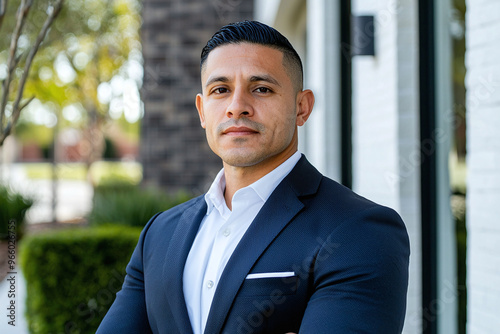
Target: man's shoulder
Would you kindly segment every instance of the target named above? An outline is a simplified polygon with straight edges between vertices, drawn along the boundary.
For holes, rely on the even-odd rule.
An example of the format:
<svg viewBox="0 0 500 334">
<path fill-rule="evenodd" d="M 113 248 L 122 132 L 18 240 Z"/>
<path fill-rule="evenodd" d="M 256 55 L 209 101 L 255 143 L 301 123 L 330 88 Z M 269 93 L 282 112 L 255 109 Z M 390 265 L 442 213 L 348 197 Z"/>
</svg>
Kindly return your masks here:
<svg viewBox="0 0 500 334">
<path fill-rule="evenodd" d="M 328 177 L 323 176 L 318 190 L 318 194 L 322 197 L 326 198 L 333 199 L 338 203 L 349 204 L 370 207 L 378 204 L 371 200 L 357 193 L 353 190 Z"/>
<path fill-rule="evenodd" d="M 352 190 L 327 177 L 323 177 L 316 196 L 316 202 L 311 204 L 310 209 L 318 216 L 322 218 L 317 220 L 326 226 L 325 230 L 335 234 L 343 243 L 347 240 L 353 244 L 362 243 L 359 247 L 364 248 L 395 249 L 409 255 L 409 245 L 408 236 L 404 222 L 396 210 L 384 205 L 377 203 L 358 194 Z M 379 255 L 384 253 L 379 251 Z"/>
<path fill-rule="evenodd" d="M 357 193 L 351 189 L 323 175 L 314 200 L 318 210 L 318 214 L 322 214 L 331 215 L 345 219 L 356 217 L 361 217 L 366 214 L 389 218 L 394 220 L 401 221 L 400 215 L 393 209 L 387 206 L 380 204 Z"/>
</svg>

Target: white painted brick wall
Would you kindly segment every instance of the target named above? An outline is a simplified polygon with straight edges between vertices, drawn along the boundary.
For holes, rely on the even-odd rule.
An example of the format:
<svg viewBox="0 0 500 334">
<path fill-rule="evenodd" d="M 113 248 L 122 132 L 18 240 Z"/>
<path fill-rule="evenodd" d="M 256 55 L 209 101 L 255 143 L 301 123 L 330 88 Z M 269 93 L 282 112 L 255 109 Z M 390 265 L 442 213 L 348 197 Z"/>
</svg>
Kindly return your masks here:
<svg viewBox="0 0 500 334">
<path fill-rule="evenodd" d="M 397 184 L 391 184 L 387 182 L 386 174 L 397 175 L 397 111 L 397 34 L 397 18 L 396 13 L 388 7 L 390 2 L 367 0 L 356 0 L 352 2 L 353 15 L 375 14 L 375 47 L 376 57 L 354 57 L 353 63 L 353 188 L 361 194 L 382 204 L 395 208 L 399 207 Z"/>
<path fill-rule="evenodd" d="M 500 307 L 500 227 L 500 75 L 500 0 L 467 0 L 466 34 L 467 50 L 466 56 L 467 74 L 466 80 L 467 92 L 467 209 L 468 246 L 467 259 L 468 311 L 467 332 L 473 334 L 486 333 L 498 333 L 500 326 L 500 317 L 498 311 Z"/>
<path fill-rule="evenodd" d="M 404 333 L 421 333 L 422 324 L 421 301 L 421 245 L 419 164 L 412 161 L 411 157 L 418 152 L 419 125 L 418 88 L 418 15 L 417 0 L 391 1 L 366 0 L 352 0 L 352 10 L 354 15 L 375 15 L 376 29 L 375 43 L 376 57 L 354 57 L 353 62 L 353 186 L 355 191 L 377 202 L 392 207 L 398 211 L 407 225 L 411 243 L 410 278 L 407 312 Z"/>
</svg>

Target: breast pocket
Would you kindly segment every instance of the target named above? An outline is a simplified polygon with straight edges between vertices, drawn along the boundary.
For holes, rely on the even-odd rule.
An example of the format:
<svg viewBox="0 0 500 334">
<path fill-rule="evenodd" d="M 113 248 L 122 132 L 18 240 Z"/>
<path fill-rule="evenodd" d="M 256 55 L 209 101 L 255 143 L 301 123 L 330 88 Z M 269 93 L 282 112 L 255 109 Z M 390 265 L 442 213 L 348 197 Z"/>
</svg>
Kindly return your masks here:
<svg viewBox="0 0 500 334">
<path fill-rule="evenodd" d="M 295 275 L 288 277 L 271 277 L 263 278 L 245 279 L 238 294 L 235 299 L 228 317 L 228 321 L 225 326 L 224 334 L 243 333 L 277 333 L 298 332 L 305 308 L 306 303 L 301 293 L 299 276 Z"/>
<path fill-rule="evenodd" d="M 239 295 L 243 297 L 246 296 L 270 296 L 268 297 L 276 296 L 291 295 L 296 293 L 299 279 L 297 275 L 289 277 L 277 277 L 263 278 L 245 279 L 245 280 L 240 290 Z"/>
</svg>

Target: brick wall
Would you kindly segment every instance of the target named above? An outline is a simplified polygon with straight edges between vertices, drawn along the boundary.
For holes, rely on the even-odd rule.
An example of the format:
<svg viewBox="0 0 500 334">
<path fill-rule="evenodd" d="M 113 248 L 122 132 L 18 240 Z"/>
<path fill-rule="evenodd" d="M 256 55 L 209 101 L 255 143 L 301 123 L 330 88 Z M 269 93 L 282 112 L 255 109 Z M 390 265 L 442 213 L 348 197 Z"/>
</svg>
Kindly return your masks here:
<svg viewBox="0 0 500 334">
<path fill-rule="evenodd" d="M 500 83 L 500 2 L 496 0 L 467 0 L 466 34 L 467 48 L 466 57 L 467 75 L 466 79 L 467 95 L 467 216 L 468 241 L 467 266 L 468 306 L 468 333 L 497 333 L 500 327 L 500 319 L 498 311 L 500 307 L 500 235 Z"/>
<path fill-rule="evenodd" d="M 200 126 L 197 112 L 194 104 L 196 94 L 201 91 L 199 64 L 201 50 L 211 36 L 224 24 L 251 18 L 253 10 L 253 1 L 232 0 L 143 0 L 143 13 L 142 40 L 144 63 L 144 80 L 141 94 L 144 102 L 145 115 L 142 121 L 140 157 L 144 170 L 144 184 L 159 186 L 169 192 L 175 192 L 182 189 L 198 194 L 205 192 L 215 175 L 222 166 L 219 158 L 211 151 L 206 143 L 204 130 Z"/>
</svg>

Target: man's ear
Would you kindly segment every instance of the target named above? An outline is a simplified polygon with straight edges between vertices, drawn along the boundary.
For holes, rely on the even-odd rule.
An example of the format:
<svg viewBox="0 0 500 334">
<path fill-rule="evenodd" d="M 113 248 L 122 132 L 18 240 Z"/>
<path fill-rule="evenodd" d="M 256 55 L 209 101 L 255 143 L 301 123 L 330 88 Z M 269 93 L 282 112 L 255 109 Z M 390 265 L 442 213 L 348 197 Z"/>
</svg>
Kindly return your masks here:
<svg viewBox="0 0 500 334">
<path fill-rule="evenodd" d="M 203 98 L 202 94 L 197 94 L 196 97 L 196 102 L 195 102 L 197 110 L 199 115 L 200 121 L 202 128 L 205 128 L 205 120 L 203 110 Z"/>
<path fill-rule="evenodd" d="M 297 112 L 296 125 L 301 126 L 305 124 L 311 113 L 314 105 L 315 100 L 313 92 L 310 90 L 303 90 L 297 94 Z"/>
</svg>

